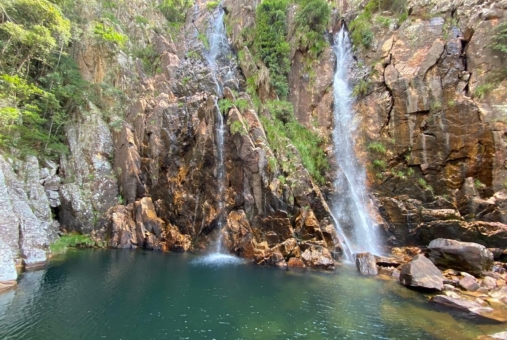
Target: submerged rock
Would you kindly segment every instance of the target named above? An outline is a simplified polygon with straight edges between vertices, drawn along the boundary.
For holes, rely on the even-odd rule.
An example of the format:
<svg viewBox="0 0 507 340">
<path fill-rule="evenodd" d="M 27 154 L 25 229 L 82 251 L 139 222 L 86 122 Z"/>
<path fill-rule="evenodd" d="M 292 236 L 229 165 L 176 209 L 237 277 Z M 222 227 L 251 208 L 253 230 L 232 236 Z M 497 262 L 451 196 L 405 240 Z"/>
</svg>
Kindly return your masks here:
<svg viewBox="0 0 507 340">
<path fill-rule="evenodd" d="M 400 276 L 400 283 L 409 287 L 436 290 L 442 291 L 443 287 L 444 277 L 438 268 L 427 258 L 423 255 L 416 255 L 412 261 L 402 266 Z"/>
<path fill-rule="evenodd" d="M 483 306 L 479 303 L 475 301 L 464 300 L 453 297 L 442 295 L 437 295 L 431 299 L 432 302 L 448 307 L 462 311 L 474 316 L 477 316 L 492 320 L 499 322 L 507 322 L 507 315 L 497 312 L 492 308 Z"/>
<path fill-rule="evenodd" d="M 475 243 L 463 242 L 447 239 L 438 239 L 431 241 L 428 247 L 430 250 L 430 258 L 438 267 L 446 269 L 449 268 L 465 271 L 474 275 L 480 276 L 482 271 L 486 271 L 492 269 L 493 259 L 493 254 L 483 246 Z"/>
<path fill-rule="evenodd" d="M 366 253 L 359 253 L 355 255 L 355 258 L 356 266 L 359 272 L 363 275 L 378 275 L 379 271 L 376 262 L 376 257 L 372 254 L 368 252 Z"/>
</svg>

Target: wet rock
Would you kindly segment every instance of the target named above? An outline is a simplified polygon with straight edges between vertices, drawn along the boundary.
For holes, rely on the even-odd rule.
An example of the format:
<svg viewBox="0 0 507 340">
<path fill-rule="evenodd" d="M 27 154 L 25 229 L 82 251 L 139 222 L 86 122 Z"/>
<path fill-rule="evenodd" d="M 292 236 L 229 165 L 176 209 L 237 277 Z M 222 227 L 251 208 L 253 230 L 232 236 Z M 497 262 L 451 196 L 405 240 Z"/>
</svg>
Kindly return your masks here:
<svg viewBox="0 0 507 340">
<path fill-rule="evenodd" d="M 245 258 L 255 258 L 255 249 L 257 245 L 253 235 L 251 226 L 244 210 L 232 210 L 227 217 L 227 224 L 222 232 L 223 236 L 223 243 L 230 252 Z"/>
<path fill-rule="evenodd" d="M 416 255 L 412 261 L 402 266 L 400 276 L 400 284 L 414 288 L 419 288 L 442 291 L 444 278 L 439 269 L 427 258 L 423 255 Z"/>
<path fill-rule="evenodd" d="M 305 265 L 309 267 L 320 269 L 330 270 L 334 270 L 334 262 L 331 254 L 328 249 L 322 246 L 311 245 L 302 253 L 301 257 Z"/>
<path fill-rule="evenodd" d="M 306 267 L 302 259 L 300 258 L 293 257 L 289 259 L 287 263 L 288 267 L 299 268 L 304 268 Z"/>
<path fill-rule="evenodd" d="M 476 316 L 491 320 L 502 322 L 507 321 L 504 315 L 499 315 L 495 313 L 493 308 L 489 307 L 484 307 L 478 302 L 461 299 L 450 297 L 443 295 L 438 295 L 431 298 L 431 301 L 438 304 L 454 309 L 459 310 L 473 316 Z"/>
<path fill-rule="evenodd" d="M 493 259 L 493 255 L 484 246 L 474 243 L 462 242 L 446 239 L 437 239 L 430 242 L 428 248 L 430 251 L 430 258 L 438 267 L 446 269 L 450 268 L 467 272 L 480 277 L 482 271 L 486 271 L 492 269 Z"/>
<path fill-rule="evenodd" d="M 491 277 L 487 276 L 485 276 L 481 284 L 481 287 L 483 287 L 487 289 L 487 290 L 491 290 L 495 288 L 497 285 L 497 280 Z"/>
<path fill-rule="evenodd" d="M 500 288 L 500 286 L 490 291 L 489 295 L 493 298 L 500 300 L 502 303 L 507 304 L 507 286 L 505 285 L 501 286 Z"/>
<path fill-rule="evenodd" d="M 169 225 L 167 229 L 166 239 L 167 249 L 171 251 L 184 252 L 188 251 L 191 246 L 191 239 L 190 235 L 183 235 L 176 226 Z"/>
<path fill-rule="evenodd" d="M 375 256 L 373 254 L 366 252 L 368 253 L 361 253 L 355 254 L 355 260 L 356 266 L 359 272 L 363 275 L 376 275 L 379 273 L 377 265 Z"/>
<path fill-rule="evenodd" d="M 501 332 L 488 335 L 483 335 L 478 337 L 477 340 L 507 340 L 507 331 L 503 332 Z"/>
<path fill-rule="evenodd" d="M 468 274 L 464 273 L 465 274 L 463 278 L 458 282 L 459 287 L 467 291 L 477 291 L 480 287 L 476 279 L 472 276 Z"/>
</svg>

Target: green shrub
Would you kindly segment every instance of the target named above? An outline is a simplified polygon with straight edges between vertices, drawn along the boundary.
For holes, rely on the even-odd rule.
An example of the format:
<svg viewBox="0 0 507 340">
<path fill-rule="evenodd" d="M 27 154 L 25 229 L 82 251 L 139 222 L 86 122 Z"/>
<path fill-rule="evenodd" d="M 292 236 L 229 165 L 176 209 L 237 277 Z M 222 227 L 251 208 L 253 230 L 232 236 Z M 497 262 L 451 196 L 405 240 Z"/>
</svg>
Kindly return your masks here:
<svg viewBox="0 0 507 340">
<path fill-rule="evenodd" d="M 287 24 L 287 12 L 289 0 L 263 0 L 256 9 L 256 25 L 254 43 L 254 47 L 255 53 L 269 69 L 270 73 L 270 82 L 273 87 L 280 98 L 286 98 L 289 92 L 288 81 L 287 77 L 290 70 L 290 62 L 289 58 L 290 46 L 286 39 L 288 29 Z"/>
<path fill-rule="evenodd" d="M 230 130 L 231 134 L 235 134 L 238 133 L 243 136 L 247 134 L 248 134 L 243 124 L 239 120 L 235 120 L 230 126 Z"/>
<path fill-rule="evenodd" d="M 372 152 L 379 154 L 384 154 L 386 153 L 386 149 L 384 145 L 382 143 L 378 142 L 372 142 L 368 144 L 367 149 Z"/>
<path fill-rule="evenodd" d="M 74 248 L 89 248 L 95 246 L 95 242 L 91 239 L 89 235 L 83 235 L 75 233 L 70 233 L 64 235 L 54 243 L 50 245 L 50 250 L 53 255 L 64 253 L 71 247 Z"/>
<path fill-rule="evenodd" d="M 386 167 L 387 166 L 384 160 L 376 159 L 373 162 L 373 168 L 376 170 L 383 171 Z"/>
<path fill-rule="evenodd" d="M 474 92 L 474 98 L 481 99 L 483 98 L 497 87 L 496 83 L 487 83 L 485 84 L 484 84 L 477 86 Z"/>
<path fill-rule="evenodd" d="M 316 58 L 323 50 L 327 46 L 327 42 L 324 37 L 324 33 L 330 20 L 331 11 L 327 2 L 323 0 L 300 0 L 300 6 L 296 14 L 297 32 L 299 36 L 299 41 L 300 48 L 310 50 L 310 58 Z"/>
<path fill-rule="evenodd" d="M 220 100 L 219 99 L 218 104 L 219 108 L 222 114 L 225 115 L 229 112 L 230 108 L 234 105 L 232 101 L 228 99 L 225 98 Z"/>
<path fill-rule="evenodd" d="M 218 8 L 219 2 L 217 1 L 210 1 L 206 3 L 206 5 L 207 9 L 211 11 L 212 10 L 214 10 L 217 6 Z"/>
<path fill-rule="evenodd" d="M 494 33 L 492 40 L 492 46 L 491 44 L 492 49 L 497 51 L 505 55 L 507 54 L 507 22 L 504 22 L 500 24 L 495 28 Z"/>
<path fill-rule="evenodd" d="M 95 22 L 93 32 L 95 37 L 97 37 L 101 41 L 108 43 L 112 43 L 117 45 L 121 48 L 123 47 L 128 39 L 126 35 L 120 33 L 114 29 L 114 28 L 103 22 Z"/>
<path fill-rule="evenodd" d="M 247 100 L 243 98 L 240 98 L 236 100 L 234 104 L 240 112 L 242 112 L 246 109 L 248 108 L 249 104 L 248 100 Z"/>
<path fill-rule="evenodd" d="M 185 22 L 186 13 L 189 8 L 193 5 L 194 0 L 162 0 L 158 7 L 168 22 L 173 25 L 178 26 Z"/>
<path fill-rule="evenodd" d="M 270 112 L 272 119 L 270 120 L 262 115 L 261 120 L 266 131 L 269 143 L 272 149 L 277 152 L 286 156 L 288 160 L 287 164 L 282 164 L 282 170 L 287 171 L 292 170 L 295 155 L 289 151 L 288 144 L 292 143 L 298 151 L 304 166 L 313 178 L 320 184 L 325 183 L 325 173 L 329 166 L 328 160 L 322 148 L 324 141 L 320 136 L 304 126 L 298 123 L 294 116 L 292 107 L 290 103 L 281 101 L 273 101 L 267 103 L 266 107 Z"/>
<path fill-rule="evenodd" d="M 354 96 L 362 96 L 367 94 L 370 83 L 367 80 L 361 79 L 361 81 L 354 86 L 353 93 Z"/>
</svg>

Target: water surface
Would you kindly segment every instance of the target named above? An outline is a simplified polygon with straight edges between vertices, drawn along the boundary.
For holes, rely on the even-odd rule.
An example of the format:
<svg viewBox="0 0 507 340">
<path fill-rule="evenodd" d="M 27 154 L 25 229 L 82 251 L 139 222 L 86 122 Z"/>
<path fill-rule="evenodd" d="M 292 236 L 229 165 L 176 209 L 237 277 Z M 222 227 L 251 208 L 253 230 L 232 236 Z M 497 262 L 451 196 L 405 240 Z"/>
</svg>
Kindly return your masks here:
<svg viewBox="0 0 507 340">
<path fill-rule="evenodd" d="M 283 339 L 472 339 L 481 334 L 501 331 L 506 326 L 480 324 L 439 311 L 436 306 L 427 303 L 424 296 L 399 286 L 396 282 L 360 277 L 353 268 L 346 266 L 338 268 L 336 273 L 306 272 L 288 272 L 273 268 L 258 267 L 244 262 L 219 259 L 215 261 L 192 255 L 170 254 L 157 252 L 127 251 L 84 250 L 72 252 L 52 260 L 45 270 L 22 274 L 18 289 L 0 295 L 0 339 Z"/>
</svg>

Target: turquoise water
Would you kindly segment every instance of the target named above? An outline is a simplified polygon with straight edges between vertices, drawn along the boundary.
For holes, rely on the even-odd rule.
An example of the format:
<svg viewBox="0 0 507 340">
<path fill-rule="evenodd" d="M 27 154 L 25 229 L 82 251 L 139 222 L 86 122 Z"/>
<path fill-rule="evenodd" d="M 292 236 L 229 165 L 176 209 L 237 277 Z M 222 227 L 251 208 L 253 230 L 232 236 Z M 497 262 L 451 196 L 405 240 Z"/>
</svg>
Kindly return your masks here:
<svg viewBox="0 0 507 340">
<path fill-rule="evenodd" d="M 238 262 L 216 265 L 194 255 L 170 254 L 157 252 L 84 250 L 72 252 L 52 260 L 45 270 L 26 273 L 20 278 L 18 289 L 0 295 L 0 339 L 255 339 L 472 339 L 481 334 L 501 331 L 506 326 L 479 324 L 438 311 L 436 306 L 427 303 L 424 296 L 400 286 L 395 282 L 358 276 L 354 268 L 346 266 L 339 267 L 336 273 L 306 272 L 290 272 Z"/>
</svg>

